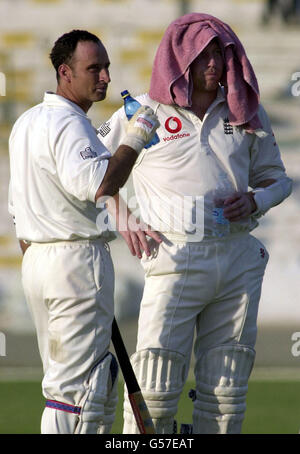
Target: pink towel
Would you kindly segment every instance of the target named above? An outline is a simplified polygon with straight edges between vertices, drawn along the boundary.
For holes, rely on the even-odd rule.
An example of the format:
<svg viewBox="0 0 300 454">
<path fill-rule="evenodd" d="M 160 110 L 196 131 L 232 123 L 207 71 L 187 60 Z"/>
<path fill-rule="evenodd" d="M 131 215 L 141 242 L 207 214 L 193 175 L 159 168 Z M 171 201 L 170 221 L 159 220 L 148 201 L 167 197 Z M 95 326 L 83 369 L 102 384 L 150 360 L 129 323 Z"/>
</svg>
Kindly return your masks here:
<svg viewBox="0 0 300 454">
<path fill-rule="evenodd" d="M 250 133 L 262 127 L 257 114 L 259 103 L 259 90 L 257 80 L 253 69 L 247 57 L 241 42 L 229 26 L 213 16 L 206 14 L 192 13 L 187 14 L 172 22 L 166 30 L 156 54 L 153 67 L 149 93 L 151 98 L 163 104 L 175 104 L 182 107 L 190 107 L 192 86 L 189 67 L 193 61 L 209 43 L 214 38 L 218 38 L 223 47 L 226 69 L 224 79 L 220 83 L 224 85 L 229 111 L 229 122 L 233 125 L 242 125 Z"/>
</svg>

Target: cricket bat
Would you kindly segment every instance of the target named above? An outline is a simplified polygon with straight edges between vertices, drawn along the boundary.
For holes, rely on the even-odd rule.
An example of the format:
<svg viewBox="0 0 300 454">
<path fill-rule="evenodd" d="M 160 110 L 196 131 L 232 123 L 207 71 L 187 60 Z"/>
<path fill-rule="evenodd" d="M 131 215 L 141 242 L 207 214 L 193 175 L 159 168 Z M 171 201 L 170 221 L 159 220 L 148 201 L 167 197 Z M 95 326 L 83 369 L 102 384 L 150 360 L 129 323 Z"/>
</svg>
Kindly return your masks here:
<svg viewBox="0 0 300 454">
<path fill-rule="evenodd" d="M 153 423 L 135 375 L 126 349 L 123 341 L 115 317 L 112 324 L 112 341 L 124 379 L 127 389 L 129 399 L 137 425 L 141 434 L 155 434 L 155 431 Z"/>
</svg>

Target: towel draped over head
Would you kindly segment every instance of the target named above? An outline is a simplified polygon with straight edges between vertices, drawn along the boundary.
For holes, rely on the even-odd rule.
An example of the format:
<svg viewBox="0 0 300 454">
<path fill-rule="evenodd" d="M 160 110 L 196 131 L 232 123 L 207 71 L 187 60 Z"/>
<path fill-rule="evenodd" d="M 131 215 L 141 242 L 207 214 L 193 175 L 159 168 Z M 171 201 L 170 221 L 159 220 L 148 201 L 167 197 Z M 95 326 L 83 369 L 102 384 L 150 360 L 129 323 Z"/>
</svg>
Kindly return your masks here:
<svg viewBox="0 0 300 454">
<path fill-rule="evenodd" d="M 217 38 L 223 50 L 225 62 L 225 69 L 221 83 L 224 87 L 229 111 L 229 122 L 233 125 L 241 125 L 250 133 L 262 127 L 257 114 L 259 103 L 259 88 L 254 71 L 246 55 L 244 48 L 236 35 L 229 26 L 211 15 L 198 13 L 191 13 L 183 16 L 171 23 L 167 29 L 158 48 L 154 61 L 149 92 L 151 98 L 161 103 L 169 105 L 175 104 L 181 107 L 190 107 L 193 84 L 191 79 L 190 66 L 212 39 Z"/>
</svg>

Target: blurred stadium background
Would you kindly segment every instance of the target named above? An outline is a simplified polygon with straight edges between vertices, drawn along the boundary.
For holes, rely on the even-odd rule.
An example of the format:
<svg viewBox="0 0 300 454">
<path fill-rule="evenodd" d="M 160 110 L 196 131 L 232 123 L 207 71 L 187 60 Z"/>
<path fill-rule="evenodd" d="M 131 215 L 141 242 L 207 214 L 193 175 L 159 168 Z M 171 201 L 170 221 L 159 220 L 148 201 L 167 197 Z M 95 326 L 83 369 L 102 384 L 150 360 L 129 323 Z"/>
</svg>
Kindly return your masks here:
<svg viewBox="0 0 300 454">
<path fill-rule="evenodd" d="M 232 26 L 242 41 L 258 78 L 263 103 L 270 116 L 288 174 L 294 179 L 294 193 L 284 204 L 272 210 L 262 221 L 255 233 L 265 244 L 271 255 L 265 278 L 258 320 L 259 326 L 256 363 L 251 380 L 291 380 L 300 384 L 300 350 L 296 343 L 300 335 L 300 303 L 299 299 L 300 257 L 300 162 L 299 157 L 300 129 L 299 124 L 300 100 L 297 96 L 297 81 L 300 77 L 300 11 L 299 2 L 279 1 L 277 9 L 272 14 L 268 14 L 268 1 L 261 0 L 85 0 L 0 0 L 0 208 L 1 212 L 0 237 L 0 381 L 39 380 L 42 372 L 36 342 L 34 328 L 23 295 L 20 272 L 21 256 L 12 221 L 7 211 L 7 193 L 9 176 L 8 139 L 12 124 L 23 111 L 40 102 L 45 90 L 56 90 L 55 76 L 48 57 L 51 47 L 58 36 L 75 28 L 87 29 L 101 37 L 111 59 L 111 82 L 106 100 L 93 106 L 89 114 L 96 127 L 106 120 L 121 103 L 120 92 L 126 88 L 134 95 L 147 91 L 155 52 L 166 26 L 177 17 L 187 12 L 204 12 L 215 15 Z M 134 350 L 136 331 L 136 319 L 143 286 L 143 276 L 137 259 L 131 257 L 124 243 L 118 237 L 111 245 L 116 271 L 116 314 L 122 330 L 126 331 L 126 344 L 130 353 Z M 300 396 L 296 393 L 293 403 L 299 404 L 298 420 L 300 428 Z M 288 9 L 293 4 L 295 8 L 290 15 Z M 0 434 L 6 430 L 0 425 Z M 127 187 L 131 191 L 130 180 Z"/>
</svg>

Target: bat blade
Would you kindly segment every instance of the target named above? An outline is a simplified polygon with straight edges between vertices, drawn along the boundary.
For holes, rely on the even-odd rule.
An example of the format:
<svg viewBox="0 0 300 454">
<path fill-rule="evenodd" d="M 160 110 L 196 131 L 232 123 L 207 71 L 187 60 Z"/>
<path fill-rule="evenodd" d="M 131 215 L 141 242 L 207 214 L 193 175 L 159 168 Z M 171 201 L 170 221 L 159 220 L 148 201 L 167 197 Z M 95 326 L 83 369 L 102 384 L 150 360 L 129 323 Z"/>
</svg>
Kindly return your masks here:
<svg viewBox="0 0 300 454">
<path fill-rule="evenodd" d="M 155 434 L 155 431 L 152 420 L 145 402 L 142 393 L 139 391 L 132 394 L 128 394 L 129 399 L 136 421 L 136 422 L 141 434 Z"/>
</svg>

